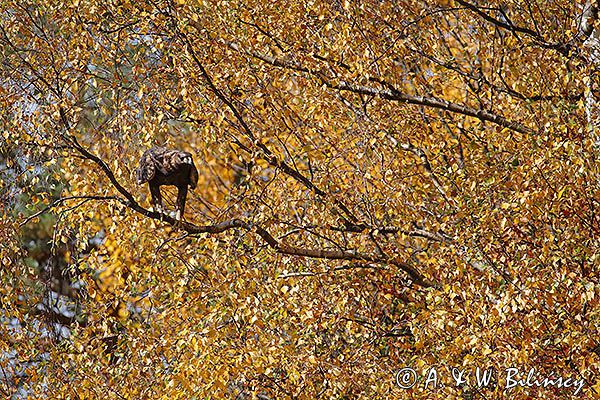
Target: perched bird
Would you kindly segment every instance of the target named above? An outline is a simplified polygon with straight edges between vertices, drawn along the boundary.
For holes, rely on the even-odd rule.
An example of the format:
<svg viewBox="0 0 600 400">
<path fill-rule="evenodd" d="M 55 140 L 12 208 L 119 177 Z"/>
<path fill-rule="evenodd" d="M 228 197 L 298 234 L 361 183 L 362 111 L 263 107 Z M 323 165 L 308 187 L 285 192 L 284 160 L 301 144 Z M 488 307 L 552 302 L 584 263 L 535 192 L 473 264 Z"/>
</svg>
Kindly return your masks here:
<svg viewBox="0 0 600 400">
<path fill-rule="evenodd" d="M 152 147 L 144 152 L 140 159 L 138 168 L 136 170 L 137 183 L 141 184 L 148 181 L 151 195 L 151 202 L 154 211 L 163 212 L 162 198 L 160 190 L 160 186 L 165 185 L 171 185 L 178 187 L 178 193 L 176 205 L 176 219 L 181 220 L 184 215 L 184 211 L 188 188 L 195 189 L 198 181 L 198 172 L 193 161 L 192 154 L 188 152 L 178 150 L 168 149 L 164 147 Z"/>
</svg>

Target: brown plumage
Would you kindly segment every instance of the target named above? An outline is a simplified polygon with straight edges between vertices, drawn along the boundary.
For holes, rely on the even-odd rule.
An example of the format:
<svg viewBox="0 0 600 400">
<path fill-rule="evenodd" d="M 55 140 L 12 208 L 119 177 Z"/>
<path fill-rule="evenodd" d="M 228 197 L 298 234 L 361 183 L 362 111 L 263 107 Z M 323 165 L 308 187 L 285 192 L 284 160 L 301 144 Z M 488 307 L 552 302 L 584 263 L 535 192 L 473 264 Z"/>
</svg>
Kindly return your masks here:
<svg viewBox="0 0 600 400">
<path fill-rule="evenodd" d="M 165 185 L 171 185 L 178 187 L 178 193 L 176 205 L 177 219 L 183 218 L 188 186 L 193 190 L 196 187 L 198 179 L 198 172 L 194 164 L 191 153 L 182 151 L 169 149 L 162 147 L 153 147 L 144 152 L 140 159 L 138 168 L 136 170 L 137 184 L 148 182 L 152 198 L 151 202 L 155 211 L 162 212 L 162 197 L 160 191 L 160 186 Z"/>
</svg>

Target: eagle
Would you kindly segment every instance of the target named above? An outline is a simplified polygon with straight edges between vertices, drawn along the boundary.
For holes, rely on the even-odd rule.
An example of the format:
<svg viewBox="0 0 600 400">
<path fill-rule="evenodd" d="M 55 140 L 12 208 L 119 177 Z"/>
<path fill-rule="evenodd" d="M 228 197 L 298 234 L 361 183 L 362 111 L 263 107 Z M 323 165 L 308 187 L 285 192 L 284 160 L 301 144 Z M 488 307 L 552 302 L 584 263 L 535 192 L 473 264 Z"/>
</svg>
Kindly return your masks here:
<svg viewBox="0 0 600 400">
<path fill-rule="evenodd" d="M 176 205 L 176 219 L 179 220 L 183 219 L 186 199 L 189 186 L 192 190 L 196 188 L 198 180 L 198 172 L 192 158 L 192 154 L 188 152 L 162 147 L 152 147 L 144 152 L 139 161 L 139 165 L 136 171 L 136 178 L 138 185 L 148 181 L 151 197 L 151 203 L 154 211 L 163 212 L 162 198 L 160 190 L 160 186 L 167 185 L 176 186 L 178 190 Z"/>
</svg>

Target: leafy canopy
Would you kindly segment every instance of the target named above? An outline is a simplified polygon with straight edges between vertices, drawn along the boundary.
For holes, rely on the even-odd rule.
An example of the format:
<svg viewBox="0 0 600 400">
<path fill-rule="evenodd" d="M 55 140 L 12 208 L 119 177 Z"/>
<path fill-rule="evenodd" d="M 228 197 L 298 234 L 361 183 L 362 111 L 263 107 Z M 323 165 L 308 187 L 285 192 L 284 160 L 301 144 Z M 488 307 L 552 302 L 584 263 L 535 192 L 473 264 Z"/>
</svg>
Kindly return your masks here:
<svg viewBox="0 0 600 400">
<path fill-rule="evenodd" d="M 598 95 L 593 58 L 581 27 L 582 5 L 569 1 L 530 2 L 404 1 L 374 2 L 103 1 L 99 0 L 0 2 L 2 164 L 0 170 L 1 258 L 2 351 L 15 350 L 14 357 L 28 372 L 2 381 L 1 389 L 9 394 L 20 388 L 36 398 L 255 398 L 532 398 L 562 399 L 571 389 L 541 388 L 521 389 L 454 387 L 448 367 L 534 368 L 541 374 L 585 379 L 585 396 L 600 394 L 599 177 L 587 97 Z M 188 198 L 184 223 L 150 210 L 148 187 L 136 185 L 134 173 L 141 152 L 156 144 L 192 152 L 200 173 L 198 187 Z M 395 385 L 394 373 L 406 365 L 422 373 L 433 365 L 444 371 L 444 388 L 401 390 Z M 174 208 L 175 189 L 163 189 L 168 208 Z M 18 329 L 7 323 L 12 317 L 21 322 Z"/>
</svg>

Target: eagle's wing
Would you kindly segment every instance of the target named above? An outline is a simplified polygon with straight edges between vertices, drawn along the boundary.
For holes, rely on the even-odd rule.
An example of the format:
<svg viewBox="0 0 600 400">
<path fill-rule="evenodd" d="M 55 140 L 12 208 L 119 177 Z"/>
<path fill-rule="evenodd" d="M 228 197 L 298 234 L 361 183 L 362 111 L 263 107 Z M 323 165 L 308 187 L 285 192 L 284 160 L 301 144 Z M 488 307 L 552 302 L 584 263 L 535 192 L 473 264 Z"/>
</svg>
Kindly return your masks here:
<svg viewBox="0 0 600 400">
<path fill-rule="evenodd" d="M 185 156 L 190 154 L 185 152 L 177 150 L 165 149 L 163 148 L 161 152 L 157 154 L 157 165 L 161 173 L 165 175 L 168 175 L 175 172 L 185 163 L 184 160 Z"/>
</svg>

